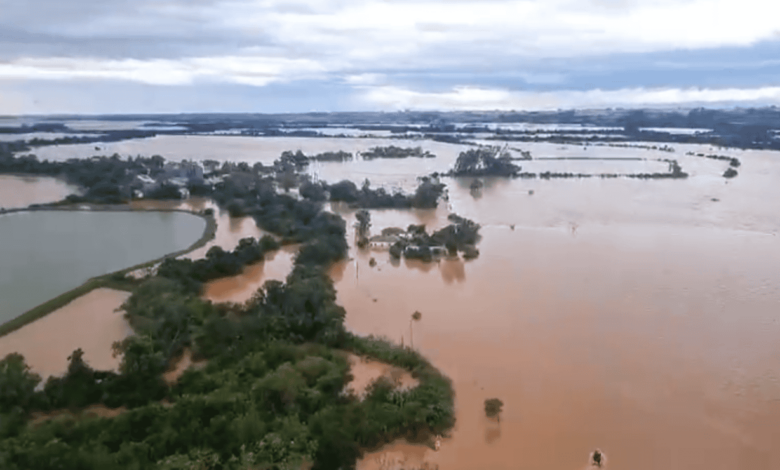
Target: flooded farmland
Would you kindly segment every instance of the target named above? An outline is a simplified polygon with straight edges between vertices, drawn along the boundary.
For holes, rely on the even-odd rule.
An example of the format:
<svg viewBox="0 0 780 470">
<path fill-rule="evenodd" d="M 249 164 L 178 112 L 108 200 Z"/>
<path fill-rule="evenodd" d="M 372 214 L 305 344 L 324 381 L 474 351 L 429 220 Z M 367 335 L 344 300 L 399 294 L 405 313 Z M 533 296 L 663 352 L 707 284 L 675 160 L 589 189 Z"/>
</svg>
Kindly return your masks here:
<svg viewBox="0 0 780 470">
<path fill-rule="evenodd" d="M 41 376 L 44 381 L 50 375 L 58 376 L 67 372 L 68 358 L 74 350 L 81 348 L 84 352 L 84 360 L 97 370 L 117 370 L 122 357 L 112 357 L 112 344 L 123 339 L 132 334 L 132 329 L 118 309 L 129 296 L 129 292 L 101 288 L 92 291 L 44 317 L 0 338 L 0 358 L 14 352 L 22 354 L 33 371 Z"/>
<path fill-rule="evenodd" d="M 478 260 L 445 259 L 438 263 L 390 262 L 387 252 L 350 249 L 350 259 L 331 269 L 348 327 L 355 333 L 381 335 L 419 350 L 454 381 L 458 424 L 437 450 L 400 441 L 363 457 L 359 469 L 387 468 L 404 455 L 417 464 L 438 465 L 440 469 L 582 469 L 594 448 L 603 449 L 613 469 L 772 469 L 780 467 L 780 450 L 773 443 L 780 431 L 780 383 L 776 366 L 780 360 L 780 245 L 777 206 L 780 156 L 772 152 L 727 150 L 678 145 L 674 153 L 644 149 L 533 144 L 517 146 L 537 157 L 582 157 L 584 153 L 600 159 L 677 159 L 690 177 L 686 180 L 522 180 L 488 179 L 479 194 L 470 190 L 470 180 L 447 180 L 449 199 L 436 211 L 372 211 L 372 231 L 419 222 L 435 228 L 444 225 L 450 210 L 483 225 Z M 196 159 L 209 158 L 269 163 L 283 151 L 301 149 L 308 154 L 329 150 L 352 150 L 349 139 L 262 139 L 230 137 L 183 140 L 157 147 L 134 148 L 132 152 Z M 350 179 L 413 189 L 417 176 L 449 169 L 462 147 L 420 142 L 438 158 L 320 163 L 315 169 L 324 180 Z M 207 298 L 243 302 L 261 285 L 270 268 L 267 261 L 237 277 L 212 283 Z M 742 163 L 737 179 L 723 179 L 724 163 L 685 155 L 689 150 L 738 156 Z M 257 229 L 252 219 L 221 220 L 229 229 L 221 239 L 227 246 Z M 499 425 L 485 417 L 483 402 L 498 397 L 506 404 Z M 279 252 L 273 262 L 280 260 L 275 276 L 283 275 L 290 255 Z M 334 206 L 353 226 L 352 211 Z M 575 164 L 599 171 L 599 162 Z M 423 313 L 420 321 L 409 323 L 414 311 Z M 378 143 L 355 139 L 367 148 Z"/>
<path fill-rule="evenodd" d="M 48 177 L 30 176 L 18 176 L 0 175 L 0 208 L 11 209 L 24 208 L 33 204 L 41 204 L 55 202 L 65 199 L 69 195 L 77 192 L 75 188 L 58 179 Z"/>
<path fill-rule="evenodd" d="M 102 275 L 161 257 L 166 254 L 184 249 L 193 244 L 202 236 L 206 222 L 200 217 L 183 213 L 147 212 L 35 211 L 0 215 L 0 266 L 0 320 L 7 321 L 38 305 L 86 282 L 89 278 Z"/>
</svg>

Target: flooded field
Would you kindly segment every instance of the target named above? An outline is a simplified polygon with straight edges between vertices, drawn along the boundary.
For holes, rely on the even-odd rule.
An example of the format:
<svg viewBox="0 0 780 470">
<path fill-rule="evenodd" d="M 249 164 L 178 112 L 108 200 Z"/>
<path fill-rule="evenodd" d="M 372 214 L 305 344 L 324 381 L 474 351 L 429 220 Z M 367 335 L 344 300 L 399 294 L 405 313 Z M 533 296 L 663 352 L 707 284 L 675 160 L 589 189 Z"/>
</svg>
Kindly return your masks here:
<svg viewBox="0 0 780 470">
<path fill-rule="evenodd" d="M 0 321 L 7 321 L 40 304 L 82 284 L 90 278 L 139 264 L 189 247 L 202 236 L 206 224 L 202 218 L 185 213 L 151 212 L 37 211 L 0 215 L 0 309 Z"/>
<path fill-rule="evenodd" d="M 11 209 L 28 207 L 29 205 L 56 202 L 65 199 L 68 195 L 76 193 L 77 189 L 61 180 L 49 177 L 0 175 L 0 208 Z"/>
<path fill-rule="evenodd" d="M 652 469 L 689 469 L 776 468 L 780 455 L 771 442 L 780 430 L 780 387 L 774 366 L 780 358 L 778 342 L 780 293 L 778 222 L 768 201 L 780 172 L 780 160 L 771 152 L 737 152 L 681 145 L 675 153 L 639 149 L 591 148 L 534 144 L 522 148 L 554 157 L 599 152 L 599 158 L 677 158 L 691 177 L 684 181 L 586 180 L 488 180 L 478 196 L 469 191 L 469 180 L 449 181 L 449 204 L 436 211 L 372 211 L 372 230 L 421 222 L 433 227 L 445 225 L 448 209 L 482 223 L 481 256 L 475 261 L 447 260 L 432 264 L 412 262 L 391 263 L 387 252 L 351 252 L 352 259 L 332 269 L 340 302 L 346 309 L 348 326 L 357 333 L 381 335 L 408 346 L 411 342 L 455 381 L 458 425 L 438 451 L 401 442 L 365 456 L 359 468 L 389 468 L 400 461 L 449 469 L 584 468 L 591 450 L 601 448 L 608 456 L 611 468 Z M 411 180 L 430 162 L 406 160 L 416 170 L 400 170 L 395 160 L 320 165 L 321 174 L 331 170 L 333 178 Z M 743 160 L 739 178 L 724 180 L 724 162 L 685 156 L 686 151 L 730 154 Z M 484 417 L 483 401 L 496 396 L 505 402 L 500 426 Z M 424 314 L 410 332 L 410 315 L 416 310 Z M 433 165 L 441 168 L 456 152 L 448 152 Z M 351 212 L 338 208 L 352 226 Z M 372 269 L 368 263 L 372 256 L 380 263 Z"/>
<path fill-rule="evenodd" d="M 233 277 L 218 279 L 207 283 L 204 288 L 204 297 L 216 303 L 228 302 L 243 303 L 251 299 L 255 292 L 264 285 L 266 281 L 273 280 L 284 282 L 287 276 L 291 272 L 294 259 L 298 248 L 294 246 L 286 246 L 280 250 L 267 255 L 265 261 L 247 266 L 241 274 Z"/>
<path fill-rule="evenodd" d="M 74 350 L 81 348 L 84 352 L 84 360 L 95 370 L 116 370 L 122 358 L 114 358 L 112 354 L 112 344 L 116 341 L 120 341 L 132 333 L 131 327 L 125 320 L 121 311 L 116 311 L 131 294 L 127 292 L 101 288 L 92 291 L 44 317 L 0 338 L 0 358 L 15 351 L 22 354 L 33 371 L 41 375 L 44 381 L 50 375 L 63 375 L 67 371 L 68 358 Z"/>
<path fill-rule="evenodd" d="M 412 344 L 454 381 L 458 424 L 437 450 L 400 441 L 363 458 L 360 469 L 392 468 L 400 462 L 449 470 L 494 469 L 583 469 L 595 447 L 604 450 L 611 469 L 780 469 L 780 450 L 774 443 L 780 432 L 780 341 L 780 243 L 776 201 L 780 195 L 780 155 L 774 152 L 721 150 L 709 147 L 676 145 L 676 153 L 655 150 L 511 143 L 536 157 L 673 158 L 691 175 L 687 180 L 522 180 L 488 179 L 479 193 L 469 191 L 470 180 L 447 180 L 449 197 L 437 211 L 372 211 L 372 234 L 386 227 L 423 223 L 431 228 L 445 225 L 449 210 L 483 224 L 480 257 L 472 261 L 448 259 L 436 263 L 390 262 L 388 252 L 350 250 L 351 259 L 332 268 L 340 305 L 346 307 L 348 327 L 356 333 L 385 336 L 397 343 Z M 156 139 L 160 146 L 136 147 L 132 152 L 170 157 L 270 162 L 286 149 L 314 153 L 330 150 L 356 150 L 344 142 L 369 147 L 389 142 L 354 139 L 317 139 L 197 138 L 190 144 L 174 137 Z M 412 188 L 418 175 L 449 170 L 462 147 L 447 144 L 410 142 L 436 153 L 439 158 L 322 163 L 312 167 L 323 180 L 349 179 Z M 209 299 L 245 301 L 267 277 L 283 275 L 293 255 L 280 251 L 273 260 L 249 268 L 240 276 L 211 283 Z M 251 219 L 229 220 L 215 242 L 228 247 L 257 229 Z M 737 179 L 722 178 L 727 163 L 684 155 L 689 151 L 738 156 L 742 162 Z M 485 417 L 484 399 L 499 398 L 506 404 L 499 423 Z M 354 213 L 336 206 L 352 227 Z M 414 311 L 422 312 L 421 320 L 409 323 Z"/>
<path fill-rule="evenodd" d="M 572 232 L 563 228 L 529 228 L 485 227 L 480 258 L 472 262 L 448 261 L 416 270 L 394 265 L 377 253 L 358 255 L 357 262 L 345 263 L 337 287 L 340 302 L 348 311 L 347 323 L 358 333 L 382 335 L 414 345 L 454 380 L 458 423 L 451 439 L 444 441 L 440 452 L 426 450 L 426 460 L 445 469 L 581 468 L 594 447 L 607 451 L 613 468 L 774 468 L 780 457 L 771 441 L 778 431 L 780 386 L 777 376 L 780 288 L 775 270 L 780 256 L 775 235 L 672 227 L 586 226 Z M 506 402 L 499 429 L 484 416 L 483 401 L 494 396 Z M 424 314 L 410 332 L 409 316 L 416 310 Z M 368 266 L 369 255 L 383 261 L 374 269 Z M 382 453 L 366 455 L 367 468 Z"/>
</svg>

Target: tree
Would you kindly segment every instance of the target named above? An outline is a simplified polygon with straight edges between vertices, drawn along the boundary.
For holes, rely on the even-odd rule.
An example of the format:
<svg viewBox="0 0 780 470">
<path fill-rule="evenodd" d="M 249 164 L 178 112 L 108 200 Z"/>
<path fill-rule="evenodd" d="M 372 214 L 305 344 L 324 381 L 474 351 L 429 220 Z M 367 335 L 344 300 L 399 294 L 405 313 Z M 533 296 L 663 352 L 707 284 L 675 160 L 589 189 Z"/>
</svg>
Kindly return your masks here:
<svg viewBox="0 0 780 470">
<path fill-rule="evenodd" d="M 445 186 L 444 184 L 431 182 L 429 178 L 425 178 L 420 185 L 419 185 L 411 199 L 411 204 L 413 208 L 428 209 L 436 208 L 438 203 L 439 198 L 443 193 Z"/>
<path fill-rule="evenodd" d="M 453 176 L 515 176 L 520 172 L 521 168 L 511 162 L 511 156 L 503 150 L 497 147 L 484 147 L 486 148 L 471 149 L 460 153 L 452 172 Z"/>
<path fill-rule="evenodd" d="M 358 222 L 358 233 L 361 237 L 366 235 L 371 224 L 370 221 L 370 214 L 367 210 L 363 209 L 356 213 L 356 218 Z"/>
<path fill-rule="evenodd" d="M 33 372 L 26 363 L 24 358 L 21 354 L 15 353 L 11 353 L 0 361 L 0 413 L 7 412 L 15 407 L 19 407 L 25 410 L 29 406 L 36 387 L 41 381 L 41 377 Z"/>
<path fill-rule="evenodd" d="M 490 418 L 495 417 L 500 423 L 500 413 L 502 412 L 503 402 L 499 399 L 494 398 L 490 399 L 486 399 L 484 403 L 485 410 L 486 416 Z"/>
</svg>

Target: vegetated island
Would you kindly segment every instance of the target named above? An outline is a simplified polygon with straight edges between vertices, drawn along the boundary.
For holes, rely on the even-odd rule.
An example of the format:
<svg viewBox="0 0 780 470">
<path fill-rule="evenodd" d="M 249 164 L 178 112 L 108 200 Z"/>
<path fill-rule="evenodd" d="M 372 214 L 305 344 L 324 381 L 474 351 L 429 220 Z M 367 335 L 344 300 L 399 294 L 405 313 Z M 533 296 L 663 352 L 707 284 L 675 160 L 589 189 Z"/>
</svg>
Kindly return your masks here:
<svg viewBox="0 0 780 470">
<path fill-rule="evenodd" d="M 513 160 L 528 160 L 525 153 L 522 158 L 513 158 L 506 148 L 496 147 L 480 147 L 474 149 L 470 149 L 460 153 L 452 170 L 444 174 L 444 176 L 457 177 L 488 177 L 533 178 L 549 179 L 558 178 L 616 178 L 620 177 L 646 179 L 683 179 L 689 177 L 676 160 L 664 159 L 669 165 L 669 171 L 665 173 L 638 173 L 624 174 L 608 173 L 594 174 L 586 173 L 552 172 L 548 171 L 539 173 L 523 172 L 521 167 L 513 163 Z M 438 177 L 437 172 L 431 176 Z"/>
<path fill-rule="evenodd" d="M 346 224 L 340 216 L 324 211 L 320 203 L 275 192 L 273 179 L 255 174 L 251 188 L 231 174 L 208 192 L 223 205 L 238 199 L 261 227 L 279 238 L 243 239 L 232 253 L 213 247 L 202 261 L 166 259 L 154 275 L 138 280 L 123 276 L 134 292 L 123 307 L 136 333 L 114 346 L 123 356 L 118 373 L 92 370 L 77 349 L 69 358 L 68 372 L 62 377 L 51 377 L 39 388 L 40 378 L 27 367 L 22 356 L 13 353 L 0 361 L 0 466 L 8 470 L 64 468 L 103 469 L 107 468 L 214 469 L 275 468 L 351 469 L 363 451 L 402 437 L 421 442 L 448 431 L 454 425 L 453 385 L 413 349 L 394 346 L 387 341 L 355 336 L 344 327 L 344 309 L 337 304 L 334 286 L 326 270 L 347 255 Z M 203 282 L 232 274 L 279 247 L 279 243 L 302 243 L 287 282 L 269 281 L 244 305 L 214 304 L 201 298 Z M 420 385 L 401 391 L 386 379 L 373 382 L 363 399 L 344 391 L 350 380 L 349 364 L 344 351 L 373 358 L 409 370 Z M 110 418 L 65 415 L 32 425 L 31 413 L 69 409 L 75 411 L 100 404 L 115 410 Z M 186 349 L 206 367 L 189 369 L 172 386 L 163 381 L 163 374 Z M 107 168 L 118 161 L 98 159 Z M 118 171 L 116 184 L 120 187 L 124 177 Z"/>
<path fill-rule="evenodd" d="M 390 244 L 389 252 L 392 258 L 399 259 L 403 256 L 407 259 L 417 259 L 427 263 L 440 256 L 457 256 L 460 251 L 465 259 L 475 259 L 479 254 L 476 244 L 480 241 L 479 224 L 455 214 L 450 214 L 448 218 L 452 223 L 441 229 L 432 233 L 427 233 L 424 225 L 410 225 L 405 232 L 382 233 L 382 241 Z M 380 240 L 375 239 L 368 241 L 376 243 Z"/>
<path fill-rule="evenodd" d="M 437 156 L 420 147 L 408 148 L 397 147 L 392 145 L 385 147 L 375 147 L 359 154 L 364 160 L 383 159 L 402 159 L 411 157 L 420 158 L 434 158 Z"/>
<path fill-rule="evenodd" d="M 83 159 L 70 159 L 64 162 L 41 161 L 34 155 L 15 156 L 9 153 L 0 153 L 0 174 L 25 174 L 58 177 L 81 189 L 81 193 L 69 196 L 60 204 L 122 204 L 134 199 L 180 199 L 192 196 L 211 197 L 235 216 L 248 215 L 272 193 L 279 189 L 287 193 L 296 188 L 301 197 L 315 203 L 331 200 L 344 202 L 355 207 L 372 208 L 435 208 L 446 186 L 430 178 L 423 178 L 414 194 L 390 193 L 383 188 L 370 188 L 370 182 L 359 189 L 354 183 L 347 181 L 331 184 L 315 181 L 303 171 L 312 161 L 353 158 L 348 152 L 330 152 L 309 157 L 300 152 L 285 151 L 272 165 L 227 162 L 221 163 L 214 160 L 170 162 L 158 155 L 123 159 L 119 155 L 99 156 Z M 296 199 L 291 192 L 289 199 Z"/>
</svg>

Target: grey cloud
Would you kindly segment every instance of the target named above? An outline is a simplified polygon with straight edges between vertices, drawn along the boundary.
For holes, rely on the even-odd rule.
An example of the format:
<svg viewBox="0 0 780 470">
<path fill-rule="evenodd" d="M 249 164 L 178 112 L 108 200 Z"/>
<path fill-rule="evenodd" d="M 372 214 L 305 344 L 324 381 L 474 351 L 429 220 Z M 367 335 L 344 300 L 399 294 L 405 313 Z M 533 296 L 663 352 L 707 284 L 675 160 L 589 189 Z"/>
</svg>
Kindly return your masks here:
<svg viewBox="0 0 780 470">
<path fill-rule="evenodd" d="M 209 34 L 169 36 L 163 39 L 148 35 L 136 35 L 89 37 L 75 37 L 46 33 L 37 33 L 14 29 L 5 29 L 0 40 L 0 61 L 4 60 L 9 61 L 26 57 L 83 57 L 117 59 L 128 58 L 132 59 L 179 58 L 219 55 L 262 45 L 269 46 L 274 43 L 268 38 L 255 38 L 233 37 L 229 35 Z"/>
<path fill-rule="evenodd" d="M 155 1 L 95 0 L 11 0 L 0 2 L 0 60 L 11 60 L 23 57 L 72 57 L 81 56 L 112 59 L 127 58 L 137 59 L 191 57 L 205 55 L 236 54 L 240 49 L 273 45 L 273 40 L 261 30 L 238 32 L 214 19 L 214 14 L 227 3 L 219 0 Z"/>
</svg>

